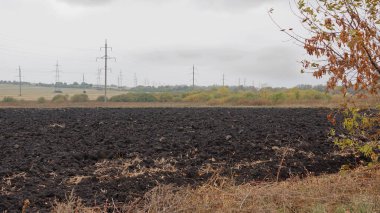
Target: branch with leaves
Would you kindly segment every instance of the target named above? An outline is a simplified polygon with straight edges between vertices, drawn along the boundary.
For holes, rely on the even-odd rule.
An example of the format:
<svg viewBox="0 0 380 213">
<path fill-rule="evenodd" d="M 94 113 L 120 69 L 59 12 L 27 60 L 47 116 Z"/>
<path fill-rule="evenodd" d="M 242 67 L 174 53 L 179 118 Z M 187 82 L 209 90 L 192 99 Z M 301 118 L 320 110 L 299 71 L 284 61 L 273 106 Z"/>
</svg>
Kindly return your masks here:
<svg viewBox="0 0 380 213">
<path fill-rule="evenodd" d="M 342 86 L 342 92 L 345 96 L 349 89 L 353 89 L 359 97 L 367 94 L 378 95 L 380 88 L 380 31 L 378 27 L 380 24 L 380 1 L 376 0 L 313 0 L 309 1 L 301 0 L 297 0 L 296 5 L 299 13 L 298 16 L 302 25 L 308 32 L 309 37 L 301 36 L 294 33 L 293 28 L 287 29 L 283 28 L 272 18 L 273 8 L 268 12 L 273 22 L 285 33 L 303 46 L 306 51 L 310 56 L 319 61 L 304 60 L 302 64 L 304 72 L 312 72 L 315 78 L 320 78 L 325 75 L 330 76 L 327 85 L 329 89 L 333 89 L 338 86 Z"/>
<path fill-rule="evenodd" d="M 282 28 L 272 16 L 274 10 L 272 9 L 268 12 L 271 19 L 280 30 L 291 38 L 299 45 L 303 47 L 311 59 L 306 59 L 302 61 L 303 72 L 312 73 L 315 78 L 321 78 L 328 75 L 327 90 L 333 90 L 339 86 L 344 97 L 347 97 L 349 92 L 355 97 L 361 98 L 371 96 L 378 98 L 380 89 L 380 0 L 293 0 L 298 12 L 293 11 L 298 18 L 307 36 L 302 36 L 294 32 L 294 28 Z M 380 108 L 369 114 L 356 108 L 349 107 L 345 101 L 342 112 L 344 118 L 341 124 L 343 128 L 344 135 L 334 135 L 336 144 L 343 148 L 350 148 L 369 157 L 374 161 L 378 161 L 380 153 Z M 327 117 L 332 123 L 337 124 L 333 113 Z"/>
</svg>

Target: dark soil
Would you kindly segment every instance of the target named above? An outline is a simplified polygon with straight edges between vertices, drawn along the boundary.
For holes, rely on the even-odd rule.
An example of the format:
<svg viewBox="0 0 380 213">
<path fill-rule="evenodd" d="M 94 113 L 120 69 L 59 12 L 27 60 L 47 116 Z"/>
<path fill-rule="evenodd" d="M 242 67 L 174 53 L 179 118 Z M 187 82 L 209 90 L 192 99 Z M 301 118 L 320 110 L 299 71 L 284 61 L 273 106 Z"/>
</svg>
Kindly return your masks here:
<svg viewBox="0 0 380 213">
<path fill-rule="evenodd" d="M 31 203 L 29 210 L 35 213 L 38 209 L 42 212 L 49 211 L 55 199 L 62 201 L 72 190 L 90 206 L 104 203 L 107 199 L 116 202 L 128 202 L 137 198 L 158 184 L 174 184 L 180 186 L 190 185 L 195 186 L 208 180 L 213 173 L 218 172 L 228 177 L 234 177 L 239 183 L 254 181 L 276 181 L 280 162 L 284 158 L 279 178 L 283 180 L 290 176 L 312 174 L 334 173 L 338 171 L 342 165 L 354 163 L 354 157 L 342 157 L 327 136 L 330 127 L 326 117 L 329 109 L 239 109 L 205 108 L 199 109 L 184 108 L 180 109 L 56 109 L 52 110 L 26 109 L 0 109 L 0 211 L 20 212 L 23 200 L 29 199 Z"/>
</svg>

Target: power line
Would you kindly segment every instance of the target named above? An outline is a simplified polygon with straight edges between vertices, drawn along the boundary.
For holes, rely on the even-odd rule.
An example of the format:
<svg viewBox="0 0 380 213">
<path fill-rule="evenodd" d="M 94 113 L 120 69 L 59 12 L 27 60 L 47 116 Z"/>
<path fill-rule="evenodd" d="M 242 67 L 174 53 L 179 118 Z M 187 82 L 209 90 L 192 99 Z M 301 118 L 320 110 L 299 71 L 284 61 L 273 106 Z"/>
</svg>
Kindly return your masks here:
<svg viewBox="0 0 380 213">
<path fill-rule="evenodd" d="M 105 46 L 100 48 L 100 50 L 104 49 L 105 51 L 105 55 L 103 57 L 97 58 L 97 60 L 100 59 L 105 61 L 105 69 L 104 67 L 105 75 L 105 80 L 104 97 L 104 102 L 107 102 L 107 75 L 108 67 L 107 69 L 108 64 L 107 63 L 109 59 L 114 59 L 116 62 L 116 58 L 112 57 L 109 57 L 108 54 L 108 50 L 109 48 L 112 52 L 112 47 L 108 47 L 107 40 L 105 40 Z"/>
</svg>

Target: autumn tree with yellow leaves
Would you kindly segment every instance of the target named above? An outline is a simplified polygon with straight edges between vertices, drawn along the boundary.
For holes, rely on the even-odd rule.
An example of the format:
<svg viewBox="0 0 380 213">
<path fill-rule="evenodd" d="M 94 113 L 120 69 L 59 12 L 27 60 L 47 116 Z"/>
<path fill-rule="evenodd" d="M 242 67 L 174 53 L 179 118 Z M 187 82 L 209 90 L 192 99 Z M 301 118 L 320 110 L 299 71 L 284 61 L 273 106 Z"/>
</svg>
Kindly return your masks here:
<svg viewBox="0 0 380 213">
<path fill-rule="evenodd" d="M 272 17 L 273 8 L 269 12 L 270 16 L 274 22 L 281 30 L 302 46 L 310 57 L 302 61 L 302 72 L 310 72 L 316 78 L 328 77 L 327 90 L 333 90 L 339 87 L 344 97 L 366 98 L 371 97 L 379 100 L 380 80 L 380 0 L 296 0 L 295 5 L 298 9 L 293 11 L 300 21 L 306 36 L 295 33 L 293 28 L 286 29 L 281 27 Z M 341 124 L 344 129 L 345 134 L 336 134 L 332 131 L 335 136 L 335 143 L 343 148 L 348 148 L 369 157 L 374 161 L 378 161 L 380 153 L 380 116 L 379 109 L 364 111 L 350 106 L 346 100 L 343 109 L 344 118 Z M 328 120 L 335 122 L 334 115 L 330 114 Z"/>
</svg>

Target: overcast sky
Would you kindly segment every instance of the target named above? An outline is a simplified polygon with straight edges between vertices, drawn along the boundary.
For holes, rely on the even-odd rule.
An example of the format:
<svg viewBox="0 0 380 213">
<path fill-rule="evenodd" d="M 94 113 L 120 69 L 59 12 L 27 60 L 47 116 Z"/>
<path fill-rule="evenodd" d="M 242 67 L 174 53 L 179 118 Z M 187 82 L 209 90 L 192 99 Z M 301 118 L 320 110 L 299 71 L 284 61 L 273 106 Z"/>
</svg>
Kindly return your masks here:
<svg viewBox="0 0 380 213">
<path fill-rule="evenodd" d="M 275 18 L 286 27 L 297 27 L 297 21 L 291 12 L 288 1 L 283 0 L 77 0 L 1 0 L 0 13 L 0 80 L 16 80 L 18 74 L 16 68 L 21 65 L 24 81 L 53 83 L 56 60 L 60 63 L 61 80 L 67 82 L 81 82 L 84 73 L 86 82 L 97 84 L 97 70 L 105 65 L 100 61 L 96 62 L 96 58 L 105 55 L 99 48 L 104 45 L 105 38 L 113 49 L 110 55 L 117 58 L 117 62 L 110 62 L 111 72 L 109 76 L 109 83 L 117 84 L 118 74 L 122 72 L 124 85 L 133 87 L 133 77 L 135 73 L 139 84 L 172 85 L 191 84 L 192 64 L 196 66 L 196 85 L 221 84 L 224 72 L 227 85 L 237 85 L 239 80 L 247 85 L 293 86 L 300 84 L 320 84 L 324 81 L 314 79 L 310 74 L 300 74 L 300 60 L 305 57 L 303 50 L 295 45 L 275 27 L 266 13 L 271 8 L 275 8 Z M 104 72 L 100 80 L 104 81 Z"/>
</svg>

